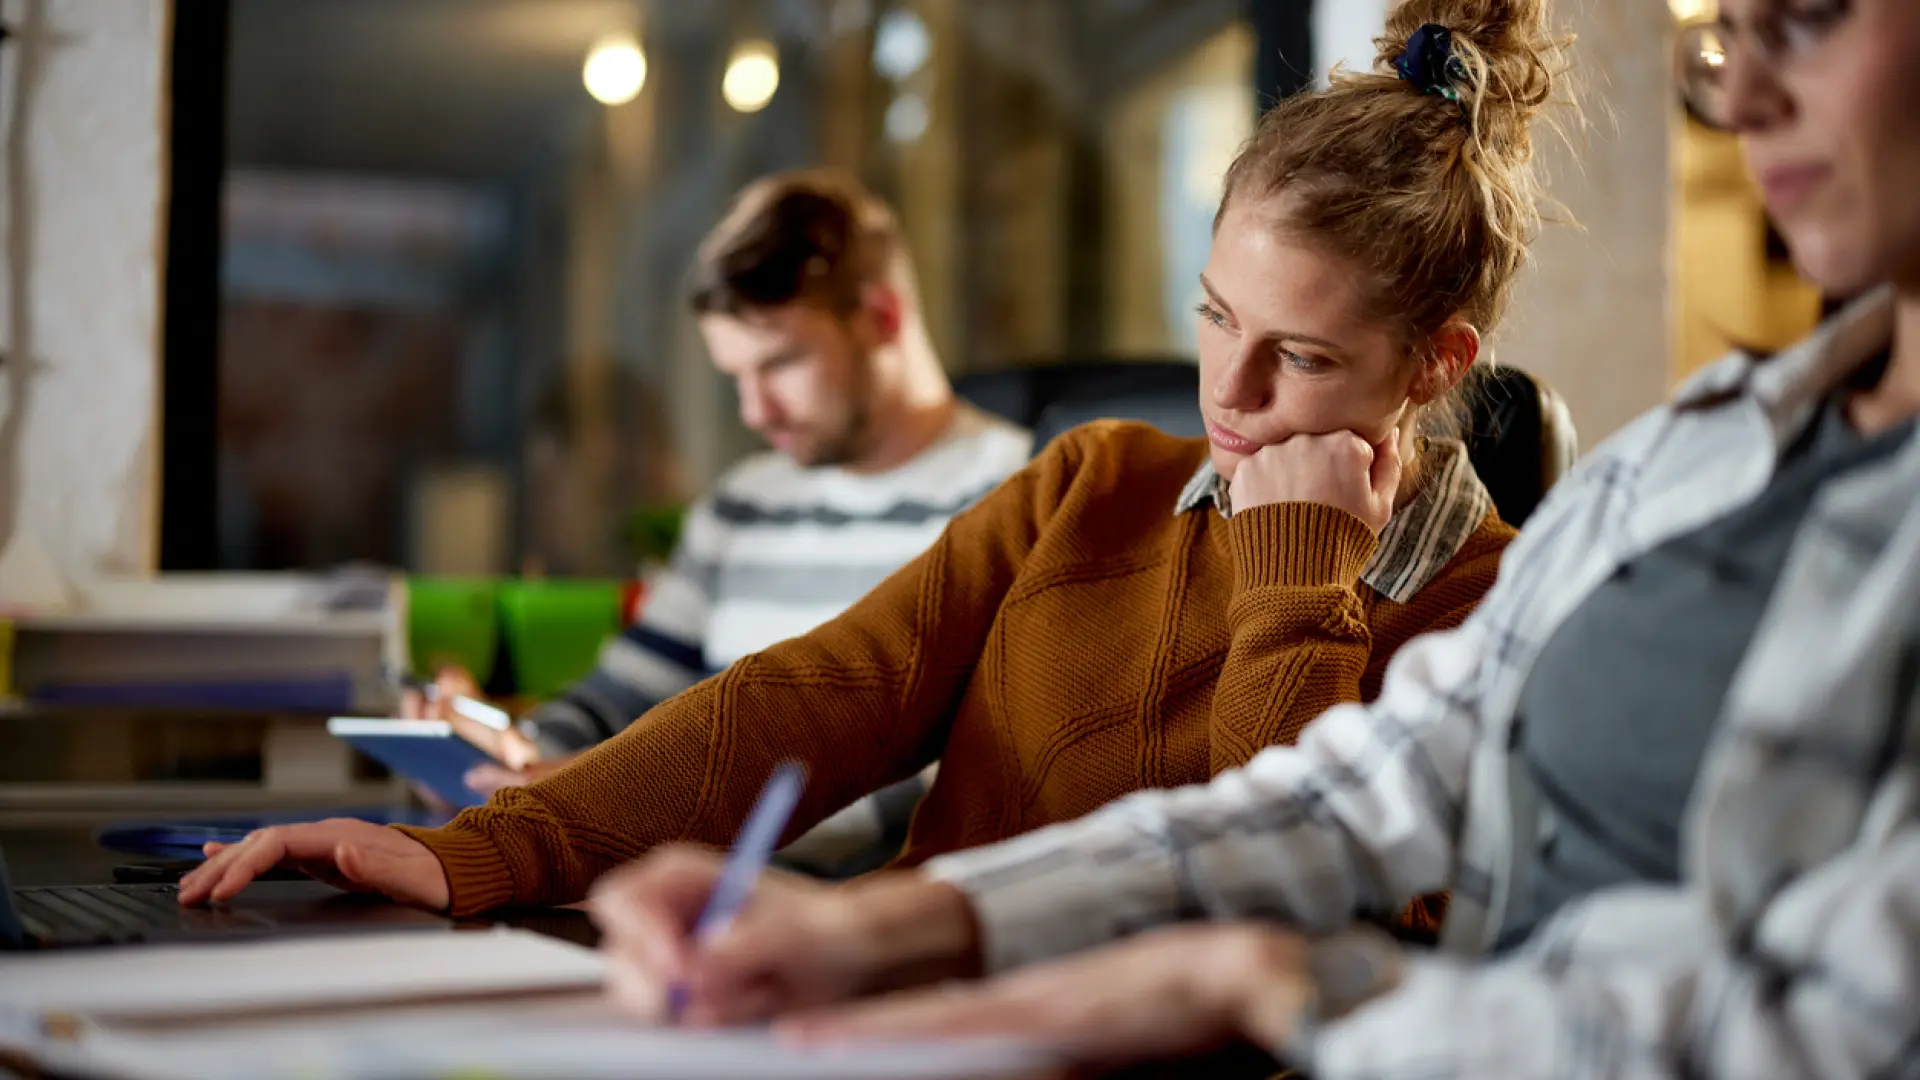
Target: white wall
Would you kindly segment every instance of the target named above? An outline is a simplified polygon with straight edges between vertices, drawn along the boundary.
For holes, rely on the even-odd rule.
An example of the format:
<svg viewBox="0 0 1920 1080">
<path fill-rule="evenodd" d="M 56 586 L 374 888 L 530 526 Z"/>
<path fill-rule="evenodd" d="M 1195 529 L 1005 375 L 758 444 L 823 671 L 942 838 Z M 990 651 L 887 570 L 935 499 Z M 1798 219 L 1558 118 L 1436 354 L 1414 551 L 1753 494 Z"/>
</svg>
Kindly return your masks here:
<svg viewBox="0 0 1920 1080">
<path fill-rule="evenodd" d="M 1533 248 L 1533 263 L 1522 282 L 1506 325 L 1495 338 L 1497 360 L 1541 376 L 1567 398 L 1585 450 L 1664 398 L 1672 379 L 1672 127 L 1676 120 L 1668 66 L 1671 18 L 1667 5 L 1646 0 L 1581 0 L 1560 3 L 1557 10 L 1578 34 L 1574 67 L 1591 128 L 1568 144 L 1544 138 L 1540 155 L 1555 195 L 1583 228 L 1549 224 Z"/>
<path fill-rule="evenodd" d="M 165 0 L 0 0 L 6 21 L 22 34 L 0 51 L 0 332 L 0 469 L 0 544 L 20 533 L 32 534 L 69 575 L 152 570 L 157 546 L 157 425 L 159 306 L 163 220 L 165 79 L 170 3 Z"/>
<path fill-rule="evenodd" d="M 1343 63 L 1349 70 L 1371 70 L 1375 54 L 1374 39 L 1381 34 L 1388 12 L 1392 6 L 1391 0 L 1315 0 L 1313 24 L 1315 78 L 1318 84 L 1325 85 L 1327 72 L 1337 63 Z"/>
<path fill-rule="evenodd" d="M 1551 178 L 1551 194 L 1567 206 L 1585 231 L 1549 224 L 1533 249 L 1534 263 L 1521 283 L 1506 324 L 1494 339 L 1498 361 L 1536 373 L 1566 396 L 1586 449 L 1664 397 L 1671 378 L 1671 129 L 1674 113 L 1668 71 L 1669 9 L 1656 0 L 1560 0 L 1555 16 L 1576 33 L 1575 75 L 1592 127 L 1570 148 L 1548 134 L 1542 138 L 1541 159 Z M 1315 12 L 1316 66 L 1321 77 L 1336 60 L 1358 69 L 1370 68 L 1390 0 L 1317 0 Z"/>
</svg>

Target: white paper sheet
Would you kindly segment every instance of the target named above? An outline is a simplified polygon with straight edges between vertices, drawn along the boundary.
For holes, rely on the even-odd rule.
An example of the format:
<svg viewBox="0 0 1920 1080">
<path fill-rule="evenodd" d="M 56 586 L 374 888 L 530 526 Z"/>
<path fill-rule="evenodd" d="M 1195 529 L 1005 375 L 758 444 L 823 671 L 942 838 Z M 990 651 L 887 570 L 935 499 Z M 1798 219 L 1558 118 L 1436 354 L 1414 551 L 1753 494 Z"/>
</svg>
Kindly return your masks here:
<svg viewBox="0 0 1920 1080">
<path fill-rule="evenodd" d="M 0 957 L 0 1010 L 26 1014 L 53 1012 L 147 1016 L 185 1016 L 239 1010 L 310 1007 L 496 992 L 537 992 L 598 986 L 603 962 L 594 950 L 522 930 L 495 928 L 483 930 L 432 930 L 326 935 L 255 942 L 68 950 Z"/>
<path fill-rule="evenodd" d="M 124 1080 L 436 1080 L 449 1078 L 623 1080 L 765 1077 L 798 1080 L 923 1079 L 1033 1075 L 1052 1062 L 1034 1050 L 1003 1043 L 930 1043 L 806 1049 L 783 1045 L 765 1031 L 700 1032 L 649 1028 L 621 1017 L 598 993 L 602 962 L 592 950 L 523 931 L 496 929 L 323 937 L 247 944 L 76 951 L 0 959 L 0 1020 L 58 1011 L 81 1016 L 78 1038 L 44 1038 L 37 1023 L 0 1024 L 0 1038 L 54 1071 Z M 517 992 L 531 995 L 444 1000 L 462 995 Z M 242 1015 L 207 1021 L 234 1009 Z M 274 1008 L 304 1010 L 276 1016 Z"/>
<path fill-rule="evenodd" d="M 347 1023 L 282 1030 L 266 1028 L 178 1037 L 115 1033 L 89 1035 L 81 1044 L 45 1055 L 43 1063 L 84 1074 L 134 1080 L 438 1080 L 451 1077 L 484 1077 L 488 1080 L 657 1080 L 737 1080 L 746 1076 L 776 1080 L 933 1080 L 1037 1075 L 1053 1062 L 1036 1051 L 1013 1045 L 977 1042 L 870 1045 L 802 1049 L 784 1045 L 765 1032 L 681 1032 L 594 1024 L 549 1026 L 509 1020 L 482 1024 L 457 1021 L 395 1028 Z"/>
</svg>

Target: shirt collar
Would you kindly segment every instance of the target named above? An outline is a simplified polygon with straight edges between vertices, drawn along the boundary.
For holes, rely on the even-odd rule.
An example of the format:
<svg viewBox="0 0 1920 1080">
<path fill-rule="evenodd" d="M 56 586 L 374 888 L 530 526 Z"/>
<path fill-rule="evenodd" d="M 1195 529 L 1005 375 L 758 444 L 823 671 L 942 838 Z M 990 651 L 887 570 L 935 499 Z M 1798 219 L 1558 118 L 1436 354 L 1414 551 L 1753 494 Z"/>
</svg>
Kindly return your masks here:
<svg viewBox="0 0 1920 1080">
<path fill-rule="evenodd" d="M 1414 499 L 1398 509 L 1379 537 L 1375 552 L 1360 580 L 1391 601 L 1404 604 L 1437 575 L 1493 510 L 1492 499 L 1472 467 L 1464 443 L 1455 439 L 1430 439 L 1421 458 L 1425 479 Z M 1182 491 L 1175 508 L 1176 516 L 1211 506 L 1230 517 L 1225 484 L 1209 460 L 1204 460 Z"/>
<path fill-rule="evenodd" d="M 1674 407 L 1683 410 L 1709 408 L 1743 396 L 1758 402 L 1773 426 L 1777 441 L 1784 447 L 1810 421 L 1820 402 L 1862 365 L 1882 352 L 1892 339 L 1895 303 L 1892 288 L 1881 288 L 1853 302 L 1796 345 L 1763 361 L 1745 352 L 1736 353 L 1699 371 L 1674 393 Z"/>
</svg>

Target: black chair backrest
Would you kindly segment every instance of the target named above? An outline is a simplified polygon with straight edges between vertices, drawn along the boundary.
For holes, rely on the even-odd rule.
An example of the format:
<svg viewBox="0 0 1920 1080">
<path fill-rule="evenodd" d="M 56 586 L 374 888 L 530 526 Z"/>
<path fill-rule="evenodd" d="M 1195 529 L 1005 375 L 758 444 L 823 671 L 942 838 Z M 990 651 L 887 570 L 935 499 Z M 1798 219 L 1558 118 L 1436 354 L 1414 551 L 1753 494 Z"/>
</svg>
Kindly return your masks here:
<svg viewBox="0 0 1920 1080">
<path fill-rule="evenodd" d="M 1146 358 L 1135 360 L 1094 360 L 1033 364 L 962 376 L 956 383 L 956 391 L 979 407 L 1032 430 L 1035 455 L 1061 433 L 1098 419 L 1127 419 L 1147 422 L 1176 437 L 1202 437 L 1205 433 L 1197 404 L 1198 370 L 1194 360 L 1178 358 Z"/>
<path fill-rule="evenodd" d="M 1033 430 L 1035 453 L 1060 433 L 1098 418 L 1140 419 L 1181 438 L 1205 436 L 1198 408 L 1198 368 L 1190 359 L 1072 362 L 1022 366 L 964 376 L 955 383 L 959 393 L 979 407 Z M 1464 435 L 1472 461 L 1504 519 L 1517 527 L 1532 513 L 1547 490 L 1571 465 L 1576 449 L 1570 416 L 1557 393 L 1517 368 L 1484 369 L 1476 378 Z"/>
<path fill-rule="evenodd" d="M 1101 419 L 1122 419 L 1144 421 L 1171 435 L 1182 438 L 1204 438 L 1206 431 L 1190 385 L 1184 393 L 1173 394 L 1136 390 L 1106 398 L 1069 398 L 1056 401 L 1043 411 L 1032 427 L 1036 450 L 1062 433 L 1089 422 Z"/>
<path fill-rule="evenodd" d="M 1171 417 L 1176 401 L 1195 414 L 1194 427 L 1197 431 L 1197 367 L 1191 359 L 1154 357 L 1135 360 L 1075 360 L 1029 364 L 964 375 L 956 381 L 956 391 L 976 406 L 1030 429 L 1039 424 L 1044 413 L 1056 405 L 1098 409 L 1103 402 L 1128 402 L 1153 409 L 1154 417 L 1143 417 L 1121 411 L 1089 413 L 1084 419 L 1113 418 L 1153 420 L 1162 415 Z"/>
<path fill-rule="evenodd" d="M 1474 467 L 1504 520 L 1517 528 L 1524 524 L 1554 483 L 1571 467 L 1578 450 L 1572 419 L 1559 395 L 1540 381 L 1515 367 L 1481 368 L 1470 388 L 1467 429 L 1463 434 Z"/>
</svg>

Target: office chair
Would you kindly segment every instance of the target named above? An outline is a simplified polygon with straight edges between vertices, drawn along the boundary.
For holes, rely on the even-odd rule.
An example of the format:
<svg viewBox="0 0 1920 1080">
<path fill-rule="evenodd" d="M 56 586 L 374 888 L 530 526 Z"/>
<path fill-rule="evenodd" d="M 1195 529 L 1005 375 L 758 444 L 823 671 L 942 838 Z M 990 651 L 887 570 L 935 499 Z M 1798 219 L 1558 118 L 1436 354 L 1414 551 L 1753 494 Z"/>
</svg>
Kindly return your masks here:
<svg viewBox="0 0 1920 1080">
<path fill-rule="evenodd" d="M 958 393 L 978 407 L 1035 431 L 1035 452 L 1062 431 L 1097 418 L 1142 419 L 1180 437 L 1203 435 L 1197 408 L 1197 367 L 1190 358 L 1156 357 L 1135 360 L 1077 359 L 1025 364 L 962 376 L 955 382 Z M 1052 408 L 1056 415 L 1041 429 L 1042 417 Z"/>
<path fill-rule="evenodd" d="M 1505 521 L 1519 528 L 1529 518 L 1551 487 L 1571 468 L 1578 454 L 1577 433 L 1564 399 L 1544 382 L 1514 367 L 1482 368 L 1471 388 L 1470 408 L 1464 437 L 1475 469 Z"/>
<path fill-rule="evenodd" d="M 1060 433 L 1098 418 L 1140 419 L 1178 437 L 1203 437 L 1204 431 L 1197 406 L 1198 376 L 1194 362 L 1177 358 L 1154 358 L 1130 361 L 1101 360 L 1025 365 L 963 376 L 956 383 L 957 392 L 977 406 L 1033 430 L 1035 453 Z M 1476 374 L 1464 435 L 1472 462 L 1505 521 L 1519 527 L 1538 505 L 1547 490 L 1570 468 L 1577 453 L 1577 439 L 1570 415 L 1560 395 L 1535 378 L 1515 368 L 1488 368 Z"/>
</svg>

